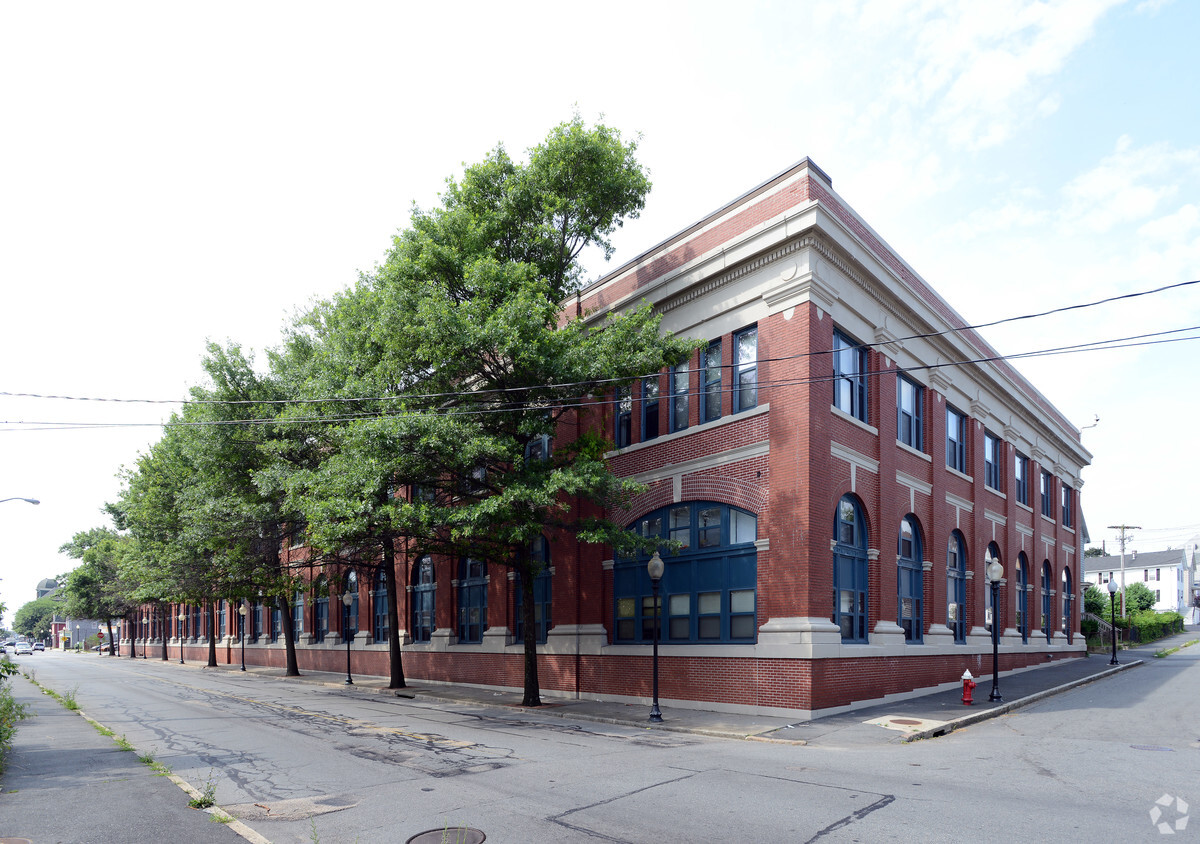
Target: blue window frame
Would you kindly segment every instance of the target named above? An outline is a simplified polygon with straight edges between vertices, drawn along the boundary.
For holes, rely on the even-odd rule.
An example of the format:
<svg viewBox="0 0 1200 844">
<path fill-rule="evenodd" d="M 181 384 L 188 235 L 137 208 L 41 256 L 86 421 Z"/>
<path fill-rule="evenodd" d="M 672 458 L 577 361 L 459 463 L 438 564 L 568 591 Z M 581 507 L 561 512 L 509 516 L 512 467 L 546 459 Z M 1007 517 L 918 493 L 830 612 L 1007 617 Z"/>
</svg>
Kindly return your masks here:
<svg viewBox="0 0 1200 844">
<path fill-rule="evenodd" d="M 914 516 L 908 515 L 901 522 L 899 538 L 897 563 L 898 567 L 898 625 L 904 629 L 906 643 L 921 643 L 923 639 L 923 575 L 922 544 L 919 526 Z"/>
<path fill-rule="evenodd" d="M 1027 558 L 1023 552 L 1018 555 L 1017 576 L 1017 628 L 1021 635 L 1023 643 L 1028 643 L 1030 626 L 1029 625 L 1029 566 Z"/>
<path fill-rule="evenodd" d="M 305 601 L 303 591 L 297 590 L 293 597 L 292 609 L 293 631 L 293 641 L 298 643 L 303 632 L 304 605 Z"/>
<path fill-rule="evenodd" d="M 642 379 L 641 394 L 641 441 L 653 440 L 659 436 L 659 418 L 660 396 L 659 377 L 655 375 Z"/>
<path fill-rule="evenodd" d="M 960 412 L 951 406 L 947 404 L 946 421 L 946 466 L 965 474 L 967 470 L 966 457 L 966 417 Z"/>
<path fill-rule="evenodd" d="M 313 643 L 321 643 L 325 641 L 329 627 L 329 597 L 328 582 L 325 576 L 321 575 L 314 584 L 314 620 Z"/>
<path fill-rule="evenodd" d="M 951 629 L 955 643 L 962 644 L 966 642 L 966 561 L 965 544 L 961 533 L 956 529 L 951 535 L 948 545 L 947 566 L 947 626 Z"/>
<path fill-rule="evenodd" d="M 834 406 L 865 423 L 868 419 L 868 356 L 866 348 L 839 330 L 835 330 L 833 338 L 833 352 Z"/>
<path fill-rule="evenodd" d="M 1042 515 L 1054 519 L 1054 500 L 1053 496 L 1054 488 L 1054 482 L 1053 477 L 1049 472 L 1042 470 L 1040 476 L 1041 510 Z"/>
<path fill-rule="evenodd" d="M 543 644 L 547 641 L 548 631 L 552 624 L 551 614 L 552 608 L 552 585 L 550 568 L 549 545 L 544 537 L 539 537 L 531 544 L 530 555 L 532 566 L 538 573 L 534 580 L 534 606 L 536 641 Z M 517 571 L 514 581 L 514 590 L 515 642 L 524 643 L 524 595 L 522 587 L 522 573 Z"/>
<path fill-rule="evenodd" d="M 637 519 L 629 528 L 644 537 L 678 541 L 682 546 L 678 553 L 662 552 L 664 574 L 660 584 L 660 603 L 665 610 L 660 640 L 669 643 L 754 643 L 757 634 L 756 611 L 757 568 L 757 519 L 752 513 L 723 504 L 700 501 L 669 505 Z M 655 607 L 652 586 L 646 567 L 649 555 L 641 554 L 637 558 L 617 560 L 614 566 L 614 641 L 652 643 Z"/>
<path fill-rule="evenodd" d="M 1071 527 L 1073 522 L 1072 512 L 1073 498 L 1073 489 L 1064 483 L 1062 486 L 1062 501 L 1061 510 L 1062 524 L 1066 527 Z"/>
<path fill-rule="evenodd" d="M 688 427 L 689 407 L 689 365 L 685 362 L 672 368 L 670 374 L 670 388 L 671 394 L 669 414 L 670 432 L 682 431 Z"/>
<path fill-rule="evenodd" d="M 471 558 L 462 558 L 459 567 L 458 603 L 458 626 L 457 637 L 459 643 L 481 643 L 483 633 L 487 626 L 487 579 L 486 564 Z"/>
<path fill-rule="evenodd" d="M 1019 452 L 1016 452 L 1014 464 L 1015 474 L 1015 491 L 1017 502 L 1029 506 L 1029 486 L 1028 482 L 1029 466 L 1029 458 Z"/>
<path fill-rule="evenodd" d="M 734 413 L 754 408 L 757 404 L 757 326 L 744 329 L 733 335 L 733 351 L 734 355 L 732 379 L 733 392 L 732 409 Z"/>
<path fill-rule="evenodd" d="M 1062 606 L 1062 631 L 1066 637 L 1069 645 L 1073 640 L 1073 622 L 1074 600 L 1073 578 L 1069 569 L 1064 569 L 1061 578 Z M 1159 598 L 1156 592 L 1156 600 Z"/>
<path fill-rule="evenodd" d="M 359 585 L 357 572 L 351 568 L 344 576 L 342 594 L 348 592 L 351 596 L 351 603 L 349 607 L 345 606 L 344 601 L 338 600 L 342 607 L 342 630 L 343 642 L 357 635 L 359 627 Z"/>
<path fill-rule="evenodd" d="M 990 432 L 985 431 L 984 440 L 984 477 L 985 485 L 995 490 L 1003 492 L 1002 474 L 1003 456 L 1003 444 L 1001 440 Z"/>
<path fill-rule="evenodd" d="M 278 642 L 282 634 L 283 627 L 282 622 L 282 611 L 278 602 L 283 598 L 277 600 L 272 606 L 271 615 L 271 628 L 269 640 L 273 643 Z"/>
<path fill-rule="evenodd" d="M 919 451 L 924 451 L 923 421 L 924 387 L 903 375 L 898 375 L 897 382 L 897 440 Z"/>
<path fill-rule="evenodd" d="M 526 461 L 540 461 L 549 459 L 551 455 L 551 436 L 547 434 L 543 434 L 532 439 L 526 444 L 525 451 L 525 457 Z M 421 500 L 433 501 L 432 490 L 428 490 L 421 499 Z M 421 488 L 425 490 L 428 488 Z"/>
<path fill-rule="evenodd" d="M 1052 605 L 1052 588 L 1053 580 L 1049 561 L 1044 561 L 1042 569 L 1042 613 L 1040 629 L 1049 643 L 1052 638 L 1052 627 L 1051 623 Z"/>
<path fill-rule="evenodd" d="M 203 638 L 204 618 L 203 609 L 201 605 L 197 604 L 192 606 L 191 623 L 191 638 L 196 639 Z"/>
<path fill-rule="evenodd" d="M 616 446 L 620 448 L 627 446 L 631 443 L 632 395 L 630 388 L 614 387 L 614 438 Z"/>
<path fill-rule="evenodd" d="M 388 584 L 386 571 L 381 567 L 375 571 L 372 586 L 372 638 L 374 642 L 379 643 L 388 641 L 390 631 L 387 594 Z"/>
<path fill-rule="evenodd" d="M 833 560 L 834 599 L 833 622 L 840 627 L 842 642 L 867 642 L 868 599 L 867 533 L 862 505 L 855 495 L 845 495 L 840 499 L 835 516 L 835 543 Z"/>
<path fill-rule="evenodd" d="M 721 342 L 717 340 L 710 343 L 704 353 L 702 376 L 700 409 L 701 423 L 713 421 L 721 418 L 721 403 L 722 361 Z"/>
<path fill-rule="evenodd" d="M 227 632 L 226 620 L 227 622 L 226 601 L 221 599 L 217 604 L 218 608 L 218 618 L 217 623 L 218 639 Z"/>
<path fill-rule="evenodd" d="M 263 605 L 260 598 L 254 600 L 251 605 L 250 615 L 251 621 L 251 626 L 250 637 L 255 642 L 263 636 Z"/>
<path fill-rule="evenodd" d="M 431 556 L 426 555 L 417 562 L 413 578 L 412 605 L 413 618 L 411 635 L 414 642 L 429 643 L 435 626 L 435 608 L 436 590 L 434 566 Z"/>
</svg>

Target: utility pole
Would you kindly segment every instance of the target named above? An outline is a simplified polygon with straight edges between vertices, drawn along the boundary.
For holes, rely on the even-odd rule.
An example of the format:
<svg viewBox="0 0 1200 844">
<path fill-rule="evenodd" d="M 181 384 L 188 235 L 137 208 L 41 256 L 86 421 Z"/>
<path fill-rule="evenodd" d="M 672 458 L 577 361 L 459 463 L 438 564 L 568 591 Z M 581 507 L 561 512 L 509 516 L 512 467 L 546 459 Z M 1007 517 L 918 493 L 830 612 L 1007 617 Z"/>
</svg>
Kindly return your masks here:
<svg viewBox="0 0 1200 844">
<path fill-rule="evenodd" d="M 1127 534 L 1127 531 L 1143 529 L 1139 526 L 1113 525 L 1107 528 L 1120 531 L 1117 538 L 1120 545 L 1121 553 L 1121 608 L 1123 618 L 1126 614 L 1125 587 L 1126 583 L 1125 578 L 1125 555 L 1126 543 L 1132 539 L 1132 536 Z"/>
</svg>

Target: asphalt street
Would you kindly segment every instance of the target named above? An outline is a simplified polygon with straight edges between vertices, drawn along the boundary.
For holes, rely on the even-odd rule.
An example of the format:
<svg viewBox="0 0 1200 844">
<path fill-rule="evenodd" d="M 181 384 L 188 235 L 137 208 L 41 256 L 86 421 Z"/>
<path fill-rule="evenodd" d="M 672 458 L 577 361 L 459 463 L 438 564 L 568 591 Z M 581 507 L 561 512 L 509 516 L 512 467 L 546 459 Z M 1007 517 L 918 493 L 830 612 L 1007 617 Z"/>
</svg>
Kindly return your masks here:
<svg viewBox="0 0 1200 844">
<path fill-rule="evenodd" d="M 162 841 L 215 841 L 244 839 L 280 842 L 403 841 L 424 830 L 482 829 L 489 841 L 619 842 L 752 840 L 819 841 L 962 841 L 1021 837 L 1120 840 L 1159 835 L 1151 814 L 1157 805 L 1161 822 L 1177 823 L 1184 817 L 1174 801 L 1199 802 L 1200 747 L 1192 705 L 1200 693 L 1200 645 L 1158 660 L 1151 649 L 1121 653 L 1128 669 L 1109 674 L 1106 657 L 1000 677 L 1007 704 L 1052 690 L 1056 693 L 1008 712 L 1001 706 L 941 737 L 911 742 L 913 726 L 880 723 L 890 719 L 951 725 L 965 708 L 950 692 L 811 722 L 665 709 L 666 729 L 647 729 L 642 706 L 563 700 L 533 712 L 513 706 L 511 696 L 475 689 L 415 686 L 399 697 L 366 677 L 347 688 L 332 674 L 284 680 L 264 672 L 67 653 L 20 658 L 42 685 L 75 695 L 83 711 L 137 749 L 123 753 L 85 721 L 19 678 L 15 687 L 40 713 L 23 724 L 0 789 L 0 835 L 59 841 Z M 194 788 L 212 784 L 217 804 L 241 825 L 219 824 L 187 806 L 189 795 L 138 761 L 138 754 L 152 757 Z M 1191 641 L 1191 632 L 1154 648 Z"/>
</svg>

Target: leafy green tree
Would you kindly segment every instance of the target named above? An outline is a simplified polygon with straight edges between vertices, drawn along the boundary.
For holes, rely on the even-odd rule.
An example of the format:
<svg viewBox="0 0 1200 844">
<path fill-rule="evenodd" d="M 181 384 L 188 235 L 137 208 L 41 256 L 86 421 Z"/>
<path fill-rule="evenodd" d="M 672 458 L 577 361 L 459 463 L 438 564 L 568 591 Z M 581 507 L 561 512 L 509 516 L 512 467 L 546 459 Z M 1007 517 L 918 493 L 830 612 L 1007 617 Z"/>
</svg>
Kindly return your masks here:
<svg viewBox="0 0 1200 844">
<path fill-rule="evenodd" d="M 61 602 L 54 596 L 47 596 L 26 603 L 17 610 L 14 616 L 13 628 L 18 633 L 30 639 L 36 639 L 43 640 L 49 638 L 51 631 L 51 624 L 56 614 L 62 612 Z"/>
<path fill-rule="evenodd" d="M 594 323 L 584 315 L 564 316 L 561 302 L 580 285 L 580 255 L 591 246 L 611 255 L 610 234 L 641 210 L 650 183 L 634 155 L 637 146 L 606 126 L 587 127 L 578 117 L 554 129 L 523 165 L 513 161 L 501 146 L 446 187 L 440 208 L 414 211 L 410 228 L 397 236 L 385 263 L 334 302 L 314 310 L 296 334 L 302 344 L 313 337 L 311 391 L 324 396 L 373 396 L 380 400 L 342 409 L 363 416 L 338 426 L 318 469 L 290 479 L 291 502 L 304 510 L 314 542 L 329 549 L 377 535 L 383 550 L 402 536 L 409 552 L 465 556 L 514 569 L 520 576 L 525 617 L 524 706 L 540 705 L 533 594 L 540 563 L 530 553 L 532 542 L 547 533 L 624 546 L 637 540 L 602 514 L 641 488 L 611 474 L 603 455 L 612 444 L 587 433 L 544 446 L 593 397 L 682 360 L 697 344 L 661 334 L 660 321 L 647 306 Z M 404 496 L 387 494 L 391 486 L 405 488 Z"/>
<path fill-rule="evenodd" d="M 1089 584 L 1084 594 L 1084 611 L 1098 616 L 1107 617 L 1103 615 L 1109 611 L 1109 596 L 1107 591 L 1102 590 L 1094 584 Z"/>
<path fill-rule="evenodd" d="M 1084 553 L 1085 558 L 1100 557 L 1105 555 L 1103 549 L 1095 546 L 1089 546 Z"/>
<path fill-rule="evenodd" d="M 1125 590 L 1125 603 L 1127 612 L 1131 614 L 1151 609 L 1155 603 L 1154 593 L 1143 583 L 1135 582 L 1128 585 Z"/>
<path fill-rule="evenodd" d="M 74 617 L 102 620 L 106 625 L 110 655 L 116 654 L 111 619 L 125 616 L 136 607 L 132 585 L 120 577 L 121 563 L 132 551 L 133 538 L 107 528 L 96 528 L 76 533 L 72 540 L 62 545 L 58 551 L 82 562 L 63 578 L 64 614 Z"/>
</svg>

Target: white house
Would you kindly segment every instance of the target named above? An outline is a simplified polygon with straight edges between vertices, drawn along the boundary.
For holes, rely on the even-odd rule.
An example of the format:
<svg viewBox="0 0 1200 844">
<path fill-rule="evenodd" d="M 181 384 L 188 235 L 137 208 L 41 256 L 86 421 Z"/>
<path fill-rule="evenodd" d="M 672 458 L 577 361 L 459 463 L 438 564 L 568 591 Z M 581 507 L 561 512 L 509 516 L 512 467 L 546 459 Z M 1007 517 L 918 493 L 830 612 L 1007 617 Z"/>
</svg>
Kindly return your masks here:
<svg viewBox="0 0 1200 844">
<path fill-rule="evenodd" d="M 1096 585 L 1105 592 L 1111 579 L 1121 587 L 1141 582 L 1150 589 L 1156 599 L 1153 609 L 1160 611 L 1177 611 L 1190 620 L 1193 587 L 1192 562 L 1184 549 L 1152 552 L 1132 552 L 1125 555 L 1122 575 L 1122 557 L 1118 556 L 1085 557 L 1084 562 L 1083 583 Z"/>
</svg>

